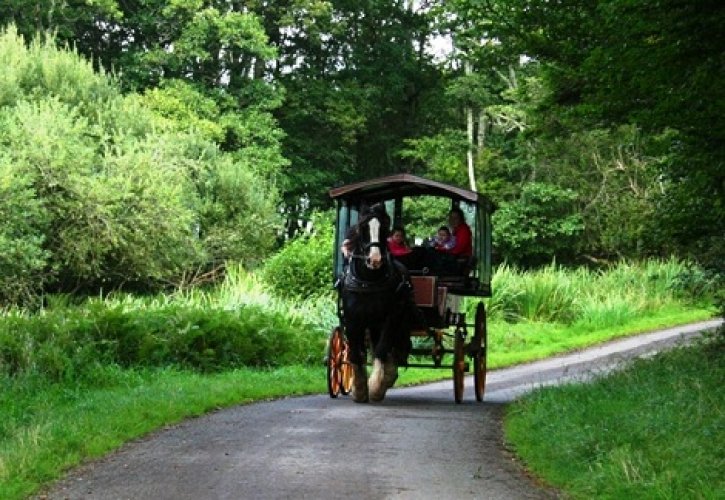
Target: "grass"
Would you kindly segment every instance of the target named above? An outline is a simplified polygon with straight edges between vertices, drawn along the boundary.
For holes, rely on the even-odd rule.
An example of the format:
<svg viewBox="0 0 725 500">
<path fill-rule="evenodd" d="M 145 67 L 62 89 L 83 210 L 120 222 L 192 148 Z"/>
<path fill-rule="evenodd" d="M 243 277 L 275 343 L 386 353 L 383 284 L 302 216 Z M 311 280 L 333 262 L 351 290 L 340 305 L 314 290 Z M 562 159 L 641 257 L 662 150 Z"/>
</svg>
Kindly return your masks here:
<svg viewBox="0 0 725 500">
<path fill-rule="evenodd" d="M 721 333 L 719 339 L 713 336 L 708 342 L 659 354 L 654 358 L 636 361 L 628 368 L 592 383 L 540 389 L 509 407 L 505 428 L 506 438 L 531 470 L 549 484 L 562 489 L 573 498 L 597 498 L 708 499 L 725 498 L 725 451 L 725 420 L 722 413 L 725 396 L 725 342 Z"/>
<path fill-rule="evenodd" d="M 0 499 L 25 498 L 78 463 L 104 455 L 126 442 L 174 422 L 223 407 L 261 399 L 325 391 L 325 374 L 321 363 L 324 339 L 337 322 L 335 297 L 289 302 L 271 295 L 256 277 L 235 268 L 217 289 L 184 291 L 152 297 L 114 295 L 79 304 L 70 296 L 49 297 L 49 308 L 36 314 L 8 310 L 0 320 Z M 703 280 L 681 279 L 689 273 L 686 265 L 672 262 L 625 265 L 603 272 L 561 269 L 553 266 L 530 274 L 503 265 L 494 279 L 495 297 L 486 300 L 489 311 L 489 367 L 503 367 L 655 328 L 710 318 L 713 309 L 703 305 L 708 292 Z M 404 369 L 398 384 L 450 378 L 450 370 Z M 279 366 L 282 353 L 291 362 L 307 365 Z M 240 361 L 261 367 L 239 366 Z M 692 293 L 693 280 L 698 292 Z"/>
<path fill-rule="evenodd" d="M 489 326 L 489 368 L 497 368 L 542 359 L 553 355 L 586 347 L 614 339 L 667 327 L 685 324 L 712 318 L 713 308 L 689 308 L 681 305 L 673 304 L 669 308 L 652 312 L 648 315 L 634 318 L 624 323 L 616 322 L 611 325 L 597 327 L 587 323 L 576 323 L 572 325 L 538 322 L 524 322 L 511 324 L 503 322 L 492 322 Z"/>
</svg>

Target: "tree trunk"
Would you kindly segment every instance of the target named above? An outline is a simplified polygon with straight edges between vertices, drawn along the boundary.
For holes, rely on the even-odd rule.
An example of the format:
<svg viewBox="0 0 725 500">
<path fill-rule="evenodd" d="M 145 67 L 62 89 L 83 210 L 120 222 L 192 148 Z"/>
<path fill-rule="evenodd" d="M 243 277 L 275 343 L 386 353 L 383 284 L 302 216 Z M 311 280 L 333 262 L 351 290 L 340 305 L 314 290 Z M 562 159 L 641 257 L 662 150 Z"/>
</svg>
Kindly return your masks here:
<svg viewBox="0 0 725 500">
<path fill-rule="evenodd" d="M 467 130 L 468 145 L 467 156 L 467 166 L 470 189 L 474 191 L 476 190 L 475 174 L 474 169 L 474 119 L 472 106 L 470 104 L 466 106 Z M 471 62 L 466 61 L 465 66 L 465 71 L 466 75 L 470 75 L 472 72 Z"/>
</svg>

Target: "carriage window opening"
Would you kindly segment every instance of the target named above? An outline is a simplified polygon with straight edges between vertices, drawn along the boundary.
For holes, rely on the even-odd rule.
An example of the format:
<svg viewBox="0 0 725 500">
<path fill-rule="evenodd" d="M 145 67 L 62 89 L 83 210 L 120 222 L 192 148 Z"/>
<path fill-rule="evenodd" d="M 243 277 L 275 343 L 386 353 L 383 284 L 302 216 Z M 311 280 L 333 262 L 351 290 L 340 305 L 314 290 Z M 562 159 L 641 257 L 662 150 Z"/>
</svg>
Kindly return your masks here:
<svg viewBox="0 0 725 500">
<path fill-rule="evenodd" d="M 402 207 L 402 223 L 406 229 L 408 239 L 411 243 L 415 242 L 416 245 L 420 245 L 435 235 L 438 229 L 441 225 L 445 224 L 450 207 L 450 199 L 432 196 L 421 196 L 414 198 L 406 198 Z"/>
</svg>

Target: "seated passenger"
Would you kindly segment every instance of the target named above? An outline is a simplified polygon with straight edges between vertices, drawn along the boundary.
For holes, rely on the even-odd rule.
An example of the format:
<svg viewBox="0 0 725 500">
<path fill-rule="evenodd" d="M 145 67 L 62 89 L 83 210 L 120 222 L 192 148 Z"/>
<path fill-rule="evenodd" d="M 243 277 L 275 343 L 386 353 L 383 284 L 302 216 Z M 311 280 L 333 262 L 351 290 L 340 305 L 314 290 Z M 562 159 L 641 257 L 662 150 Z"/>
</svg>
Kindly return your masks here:
<svg viewBox="0 0 725 500">
<path fill-rule="evenodd" d="M 406 240 L 405 230 L 401 227 L 397 226 L 392 229 L 391 234 L 387 241 L 388 250 L 394 257 L 398 257 L 410 254 L 412 251 Z"/>
<path fill-rule="evenodd" d="M 439 251 L 447 251 L 451 249 L 455 246 L 455 238 L 451 234 L 450 230 L 447 226 L 443 226 L 439 228 L 439 229 L 433 243 L 434 248 Z"/>
<path fill-rule="evenodd" d="M 472 236 L 472 232 L 470 227 L 465 221 L 463 212 L 460 208 L 455 207 L 449 212 L 448 219 L 454 243 L 450 249 L 442 250 L 445 253 L 458 257 L 469 257 L 473 255 Z"/>
</svg>

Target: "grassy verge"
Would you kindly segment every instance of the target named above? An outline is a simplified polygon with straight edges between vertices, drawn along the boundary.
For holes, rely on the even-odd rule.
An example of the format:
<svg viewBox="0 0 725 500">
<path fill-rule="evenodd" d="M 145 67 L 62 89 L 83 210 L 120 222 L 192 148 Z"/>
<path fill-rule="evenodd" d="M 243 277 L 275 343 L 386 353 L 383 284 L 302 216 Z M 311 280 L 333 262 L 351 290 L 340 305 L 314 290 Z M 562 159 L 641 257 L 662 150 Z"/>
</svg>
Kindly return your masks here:
<svg viewBox="0 0 725 500">
<path fill-rule="evenodd" d="M 509 410 L 505 426 L 506 437 L 531 470 L 549 483 L 560 488 L 575 498 L 651 498 L 668 499 L 701 498 L 706 499 L 725 498 L 725 470 L 723 402 L 725 398 L 725 343 L 721 337 L 705 343 L 660 354 L 650 359 L 636 361 L 631 367 L 590 384 L 542 389 L 513 404 Z"/>
<path fill-rule="evenodd" d="M 590 325 L 526 322 L 511 324 L 496 321 L 489 326 L 489 367 L 494 368 L 541 359 L 557 354 L 590 346 L 615 339 L 662 328 L 680 325 L 709 319 L 713 317 L 714 312 L 713 308 L 689 308 L 674 304 L 667 308 L 651 312 L 647 315 L 634 318 L 623 324 L 608 325 L 598 328 Z"/>
</svg>

